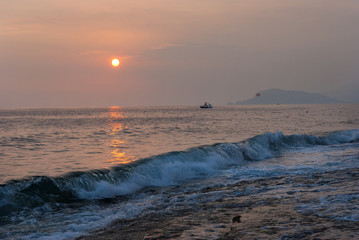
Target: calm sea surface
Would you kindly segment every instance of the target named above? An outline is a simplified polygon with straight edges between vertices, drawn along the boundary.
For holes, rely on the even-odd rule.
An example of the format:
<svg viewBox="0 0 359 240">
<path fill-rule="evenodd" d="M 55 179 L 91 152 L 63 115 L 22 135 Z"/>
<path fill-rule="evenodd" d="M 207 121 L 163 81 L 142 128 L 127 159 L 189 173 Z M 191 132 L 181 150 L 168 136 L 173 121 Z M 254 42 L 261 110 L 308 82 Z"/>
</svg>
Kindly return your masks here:
<svg viewBox="0 0 359 240">
<path fill-rule="evenodd" d="M 212 109 L 201 109 L 197 107 L 123 107 L 64 109 L 30 109 L 0 110 L 0 239 L 71 239 L 108 224 L 115 219 L 133 217 L 145 213 L 155 205 L 159 206 L 166 205 L 168 211 L 177 204 L 195 204 L 196 199 L 190 196 L 200 188 L 233 182 L 249 178 L 254 179 L 285 174 L 298 175 L 318 171 L 359 168 L 359 105 L 279 105 L 257 106 L 216 106 Z M 337 217 L 359 222 L 359 209 L 350 213 L 339 210 L 343 207 L 338 205 Z M 145 192 L 149 187 L 164 188 L 157 192 Z M 169 186 L 177 186 L 176 192 L 164 190 Z M 359 199 L 359 191 L 352 196 Z M 113 199 L 105 202 L 100 199 Z M 180 197 L 185 192 L 187 197 Z"/>
<path fill-rule="evenodd" d="M 179 151 L 198 146 L 229 142 L 238 142 L 266 132 L 280 131 L 284 134 L 316 134 L 320 135 L 330 132 L 359 128 L 359 105 L 272 105 L 270 106 L 220 106 L 213 109 L 201 109 L 197 107 L 143 107 L 129 108 L 123 107 L 68 109 L 35 109 L 13 110 L 0 110 L 0 183 L 8 180 L 21 178 L 35 175 L 56 176 L 73 171 L 84 171 L 94 169 L 108 168 L 120 164 L 172 151 Z"/>
</svg>

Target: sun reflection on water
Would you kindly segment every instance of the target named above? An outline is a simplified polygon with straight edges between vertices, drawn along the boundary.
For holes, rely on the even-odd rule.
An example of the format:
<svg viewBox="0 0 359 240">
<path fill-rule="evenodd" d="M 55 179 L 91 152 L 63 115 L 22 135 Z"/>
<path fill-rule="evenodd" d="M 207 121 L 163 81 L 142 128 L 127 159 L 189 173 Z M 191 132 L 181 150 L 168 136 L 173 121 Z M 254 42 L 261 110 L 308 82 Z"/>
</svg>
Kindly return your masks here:
<svg viewBox="0 0 359 240">
<path fill-rule="evenodd" d="M 122 146 L 125 142 L 122 138 L 121 140 L 121 134 L 124 127 L 122 122 L 120 121 L 125 117 L 121 111 L 121 107 L 117 106 L 113 106 L 109 108 L 109 126 L 111 127 L 111 131 L 110 134 L 112 138 L 111 139 L 110 147 L 114 150 L 111 151 L 112 157 L 113 158 L 106 160 L 112 164 L 126 164 L 131 162 L 135 160 L 134 156 L 130 156 L 126 155 L 125 151 L 123 151 Z"/>
</svg>

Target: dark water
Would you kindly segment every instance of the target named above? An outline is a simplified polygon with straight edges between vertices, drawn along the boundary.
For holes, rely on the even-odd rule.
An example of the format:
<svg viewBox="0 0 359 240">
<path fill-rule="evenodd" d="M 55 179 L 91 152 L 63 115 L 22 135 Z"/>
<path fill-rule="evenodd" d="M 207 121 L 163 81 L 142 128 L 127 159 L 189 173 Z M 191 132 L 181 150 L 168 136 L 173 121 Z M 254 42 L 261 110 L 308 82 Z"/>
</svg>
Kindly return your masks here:
<svg viewBox="0 0 359 240">
<path fill-rule="evenodd" d="M 173 200 L 184 191 L 189 192 L 193 189 L 245 179 L 287 174 L 297 174 L 334 169 L 354 168 L 359 166 L 359 105 L 274 105 L 270 106 L 227 106 L 204 109 L 197 107 L 150 107 L 126 108 L 116 107 L 93 109 L 44 109 L 0 110 L 0 183 L 0 238 L 17 239 L 39 238 L 44 239 L 58 239 L 73 238 L 94 229 L 102 227 L 119 218 L 129 218 L 148 211 L 155 205 Z M 350 221 L 359 221 L 359 211 L 348 213 L 338 211 L 336 217 Z M 178 186 L 175 192 L 165 190 L 170 186 Z M 195 203 L 195 199 L 188 198 L 188 204 Z"/>
</svg>

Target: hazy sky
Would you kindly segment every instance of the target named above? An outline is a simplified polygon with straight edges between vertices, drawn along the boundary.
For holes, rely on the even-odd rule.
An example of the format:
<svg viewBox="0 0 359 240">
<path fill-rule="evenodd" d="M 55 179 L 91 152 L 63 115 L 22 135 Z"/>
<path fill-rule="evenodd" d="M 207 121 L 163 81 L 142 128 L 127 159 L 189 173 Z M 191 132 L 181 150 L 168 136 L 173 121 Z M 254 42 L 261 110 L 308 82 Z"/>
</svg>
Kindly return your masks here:
<svg viewBox="0 0 359 240">
<path fill-rule="evenodd" d="M 329 91 L 346 84 L 359 82 L 359 0 L 123 0 L 80 1 L 68 0 L 0 0 L 0 108 L 15 107 L 63 107 L 127 105 L 197 105 L 207 101 L 215 105 L 241 100 L 251 97 L 258 91 L 274 88 L 320 92 Z M 111 66 L 112 57 L 118 57 L 122 63 L 117 69 Z"/>
</svg>

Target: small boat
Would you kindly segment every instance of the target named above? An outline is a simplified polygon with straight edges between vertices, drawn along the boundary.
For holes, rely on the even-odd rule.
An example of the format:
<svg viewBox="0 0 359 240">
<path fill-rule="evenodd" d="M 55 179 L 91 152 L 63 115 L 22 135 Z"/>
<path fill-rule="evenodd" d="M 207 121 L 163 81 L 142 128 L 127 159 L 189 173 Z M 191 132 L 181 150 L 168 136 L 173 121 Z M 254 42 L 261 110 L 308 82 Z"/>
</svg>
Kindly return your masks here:
<svg viewBox="0 0 359 240">
<path fill-rule="evenodd" d="M 200 105 L 200 108 L 213 108 L 212 105 L 206 102 L 205 101 L 204 105 Z"/>
</svg>

